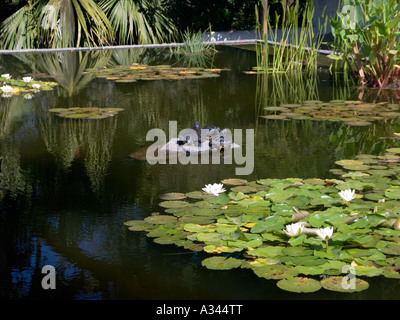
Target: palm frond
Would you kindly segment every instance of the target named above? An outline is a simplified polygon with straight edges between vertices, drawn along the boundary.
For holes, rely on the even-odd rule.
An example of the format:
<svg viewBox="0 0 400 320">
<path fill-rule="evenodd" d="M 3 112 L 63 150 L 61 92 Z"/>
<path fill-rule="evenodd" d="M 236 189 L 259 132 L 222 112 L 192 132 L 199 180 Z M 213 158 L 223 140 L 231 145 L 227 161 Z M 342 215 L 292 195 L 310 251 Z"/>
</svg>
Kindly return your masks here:
<svg viewBox="0 0 400 320">
<path fill-rule="evenodd" d="M 2 49 L 17 49 L 32 48 L 35 46 L 38 32 L 37 28 L 37 24 L 34 17 L 35 7 L 36 9 L 37 2 L 34 4 L 28 4 L 22 7 L 17 11 L 9 17 L 2 22 L 1 26 L 0 37 L 0 41 Z"/>
<path fill-rule="evenodd" d="M 101 0 L 99 4 L 109 19 L 116 33 L 117 41 L 120 44 L 135 44 L 158 43 L 167 39 L 174 34 L 176 29 L 171 19 L 166 16 L 163 10 L 161 2 L 157 0 L 150 1 L 144 0 L 138 2 L 130 0 Z"/>
</svg>

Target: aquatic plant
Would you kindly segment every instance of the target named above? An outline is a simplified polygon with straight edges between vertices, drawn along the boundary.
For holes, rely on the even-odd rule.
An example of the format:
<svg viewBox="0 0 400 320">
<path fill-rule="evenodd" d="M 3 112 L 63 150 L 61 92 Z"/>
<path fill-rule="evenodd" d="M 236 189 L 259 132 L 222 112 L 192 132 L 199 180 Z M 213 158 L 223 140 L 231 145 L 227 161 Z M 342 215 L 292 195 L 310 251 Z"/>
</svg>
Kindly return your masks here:
<svg viewBox="0 0 400 320">
<path fill-rule="evenodd" d="M 361 154 L 352 159 L 337 160 L 332 171 L 339 179 L 306 179 L 298 178 L 276 179 L 267 178 L 249 182 L 244 179 L 224 179 L 223 184 L 228 189 L 226 193 L 215 196 L 202 192 L 194 191 L 179 195 L 179 200 L 175 199 L 175 193 L 162 195 L 162 199 L 168 199 L 159 203 L 163 213 L 157 212 L 141 220 L 131 220 L 124 223 L 131 231 L 144 231 L 149 238 L 160 244 L 171 244 L 196 252 L 203 251 L 211 255 L 201 262 L 204 267 L 214 270 L 225 270 L 239 268 L 252 271 L 259 278 L 276 280 L 279 288 L 293 292 L 314 292 L 321 289 L 351 293 L 369 289 L 369 282 L 364 278 L 383 277 L 391 279 L 400 279 L 399 269 L 400 265 L 400 199 L 399 178 L 400 148 L 389 148 L 380 156 Z M 350 266 L 357 277 L 352 285 L 344 285 Z M 343 205 L 343 199 L 339 194 L 346 194 L 346 199 L 352 201 L 347 205 Z"/>
<path fill-rule="evenodd" d="M 338 193 L 341 198 L 349 204 L 349 202 L 356 198 L 355 191 L 356 190 L 349 189 L 345 189 L 347 190 L 343 190 Z"/>
<path fill-rule="evenodd" d="M 214 183 L 216 184 L 208 184 L 203 188 L 201 189 L 206 193 L 211 194 L 215 196 L 219 196 L 220 193 L 222 193 L 226 191 L 223 187 L 223 184 L 218 184 Z"/>
<path fill-rule="evenodd" d="M 325 102 L 318 100 L 307 100 L 300 103 L 293 104 L 282 104 L 278 106 L 270 106 L 263 109 L 268 113 L 260 116 L 262 118 L 274 120 L 288 120 L 292 119 L 299 120 L 334 121 L 342 122 L 350 126 L 368 126 L 375 122 L 382 120 L 397 119 L 400 115 L 400 105 L 396 103 L 381 102 L 379 103 L 367 103 L 357 100 L 333 100 Z"/>
<path fill-rule="evenodd" d="M 51 90 L 58 83 L 36 80 L 29 76 L 23 77 L 22 80 L 15 79 L 14 80 L 10 74 L 2 74 L 0 77 L 0 83 L 1 85 L 0 90 L 3 92 L 2 97 L 10 97 L 14 95 L 18 95 L 21 93 L 32 93 L 37 92 L 40 90 Z"/>
<path fill-rule="evenodd" d="M 178 46 L 174 48 L 171 48 L 172 52 L 180 54 L 195 55 L 206 55 L 215 53 L 217 51 L 212 43 L 206 43 L 204 39 L 205 39 L 204 32 L 212 32 L 210 28 L 203 32 L 200 30 L 196 32 L 192 31 L 189 29 L 185 30 L 181 35 L 183 42 L 183 46 Z"/>
<path fill-rule="evenodd" d="M 183 42 L 183 45 L 179 45 L 175 47 L 170 47 L 170 55 L 179 58 L 178 64 L 188 67 L 201 67 L 205 68 L 208 66 L 213 67 L 213 63 L 215 55 L 218 51 L 216 49 L 214 44 L 205 41 L 204 33 L 207 32 L 211 32 L 211 27 L 204 32 L 200 30 L 196 32 L 192 31 L 189 29 L 185 30 L 180 36 Z"/>
<path fill-rule="evenodd" d="M 54 113 L 58 116 L 62 118 L 73 119 L 86 119 L 97 120 L 112 117 L 125 109 L 121 108 L 108 108 L 86 107 L 73 107 L 69 108 L 52 108 L 47 111 Z"/>
<path fill-rule="evenodd" d="M 400 57 L 398 53 L 399 45 L 399 34 L 398 30 L 400 19 L 400 4 L 396 1 L 392 0 L 388 1 L 371 0 L 343 1 L 344 8 L 351 8 L 350 12 L 344 13 L 338 11 L 335 17 L 331 19 L 331 28 L 334 40 L 331 44 L 336 53 L 328 56 L 335 61 L 341 64 L 333 63 L 332 66 L 335 70 L 343 68 L 345 71 L 349 71 L 355 81 L 361 85 L 385 87 L 390 84 L 397 84 Z"/>
<path fill-rule="evenodd" d="M 314 34 L 314 28 L 312 22 L 314 14 L 314 8 L 313 1 L 306 1 L 305 7 L 300 24 L 300 1 L 296 0 L 294 6 L 294 10 L 285 10 L 286 5 L 286 1 L 282 1 L 283 11 L 282 18 L 276 14 L 275 19 L 276 23 L 273 27 L 270 22 L 269 9 L 267 9 L 266 16 L 262 18 L 266 20 L 266 31 L 262 33 L 263 42 L 257 45 L 257 68 L 259 72 L 274 73 L 285 73 L 289 71 L 315 71 L 317 67 L 317 55 L 322 43 L 322 38 L 327 26 L 327 18 L 324 13 L 322 14 L 323 24 L 319 20 L 318 34 Z M 281 28 L 279 24 L 280 17 L 283 22 Z M 258 13 L 256 12 L 257 22 L 258 20 Z"/>
<path fill-rule="evenodd" d="M 201 79 L 214 77 L 218 77 L 221 71 L 227 69 L 214 69 L 196 68 L 174 67 L 167 65 L 161 65 L 151 66 L 138 63 L 134 63 L 129 66 L 118 66 L 107 68 L 87 69 L 85 73 L 90 73 L 95 74 L 96 77 L 114 81 L 118 83 L 126 83 L 135 82 L 141 80 L 172 80 L 195 79 Z"/>
</svg>

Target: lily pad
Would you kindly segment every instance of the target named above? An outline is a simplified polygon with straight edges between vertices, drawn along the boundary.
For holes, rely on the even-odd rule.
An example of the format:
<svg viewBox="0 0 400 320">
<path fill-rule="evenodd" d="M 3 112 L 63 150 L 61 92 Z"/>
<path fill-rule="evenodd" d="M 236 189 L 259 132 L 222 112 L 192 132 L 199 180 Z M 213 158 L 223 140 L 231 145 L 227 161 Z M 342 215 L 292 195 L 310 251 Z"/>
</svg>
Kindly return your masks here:
<svg viewBox="0 0 400 320">
<path fill-rule="evenodd" d="M 239 186 L 247 184 L 248 181 L 244 179 L 232 178 L 230 179 L 225 179 L 221 180 L 222 183 L 228 185 L 235 186 Z"/>
<path fill-rule="evenodd" d="M 299 272 L 293 267 L 291 266 L 287 266 L 282 264 L 279 264 L 275 265 L 268 265 L 257 267 L 253 267 L 252 269 L 255 274 L 259 277 L 267 279 L 274 279 L 278 280 L 297 276 Z"/>
<path fill-rule="evenodd" d="M 314 279 L 303 277 L 291 277 L 286 279 L 282 279 L 277 282 L 277 286 L 281 289 L 292 292 L 301 293 L 306 293 L 315 292 L 321 289 L 321 285 L 320 282 Z"/>
<path fill-rule="evenodd" d="M 188 202 L 179 200 L 173 200 L 169 201 L 164 201 L 159 204 L 161 207 L 168 208 L 179 208 L 186 207 L 190 205 Z"/>
<path fill-rule="evenodd" d="M 202 265 L 209 269 L 216 270 L 228 270 L 240 267 L 244 261 L 245 260 L 237 259 L 232 257 L 228 258 L 219 256 L 215 257 L 211 257 L 207 258 L 202 261 Z"/>
<path fill-rule="evenodd" d="M 263 119 L 278 120 L 285 120 L 288 118 L 284 115 L 273 114 L 271 115 L 262 115 L 259 117 L 265 118 Z"/>
<path fill-rule="evenodd" d="M 337 276 L 333 277 L 328 277 L 320 281 L 322 288 L 332 291 L 352 293 L 353 292 L 359 292 L 365 290 L 369 288 L 369 283 L 364 280 L 357 278 L 352 278 L 349 276 Z"/>
<path fill-rule="evenodd" d="M 54 113 L 58 116 L 62 118 L 73 119 L 96 119 L 96 120 L 109 118 L 115 115 L 119 112 L 123 110 L 122 108 L 107 108 L 85 107 L 71 107 L 69 108 L 53 108 L 48 110 L 49 112 Z"/>
<path fill-rule="evenodd" d="M 182 193 L 170 192 L 172 193 L 167 193 L 160 195 L 160 198 L 164 200 L 182 200 L 186 198 L 187 196 L 186 194 Z"/>
<path fill-rule="evenodd" d="M 177 222 L 177 218 L 173 216 L 165 215 L 153 215 L 155 216 L 150 216 L 145 218 L 144 221 L 151 224 L 164 224 L 173 223 Z"/>
<path fill-rule="evenodd" d="M 114 81 L 117 83 L 121 83 L 141 81 L 168 80 L 195 79 L 200 79 L 218 77 L 221 71 L 228 70 L 226 69 L 214 69 L 174 67 L 166 65 L 153 65 L 153 66 L 136 63 L 130 66 L 118 66 L 105 68 L 91 69 L 87 69 L 85 73 L 93 73 L 96 77 Z"/>
</svg>

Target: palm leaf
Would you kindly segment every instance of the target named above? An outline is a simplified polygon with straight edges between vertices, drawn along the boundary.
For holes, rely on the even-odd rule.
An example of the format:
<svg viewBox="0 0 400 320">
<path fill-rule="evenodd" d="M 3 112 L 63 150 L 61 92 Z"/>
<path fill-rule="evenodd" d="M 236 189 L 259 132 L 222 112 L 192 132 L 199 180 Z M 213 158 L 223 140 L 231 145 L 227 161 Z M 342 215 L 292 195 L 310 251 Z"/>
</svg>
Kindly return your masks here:
<svg viewBox="0 0 400 320">
<path fill-rule="evenodd" d="M 38 2 L 32 4 L 28 4 L 22 7 L 17 11 L 9 17 L 2 22 L 1 26 L 0 37 L 1 47 L 4 49 L 18 49 L 31 48 L 35 46 L 37 35 L 37 24 L 35 20 L 34 13 Z"/>
<path fill-rule="evenodd" d="M 161 2 L 157 0 L 150 1 L 144 0 L 138 2 L 130 0 L 101 0 L 99 4 L 108 17 L 117 35 L 117 41 L 121 44 L 131 44 L 138 43 L 142 44 L 149 43 L 157 43 L 167 39 L 175 33 L 175 27 L 171 19 L 166 16 L 163 10 Z"/>
</svg>

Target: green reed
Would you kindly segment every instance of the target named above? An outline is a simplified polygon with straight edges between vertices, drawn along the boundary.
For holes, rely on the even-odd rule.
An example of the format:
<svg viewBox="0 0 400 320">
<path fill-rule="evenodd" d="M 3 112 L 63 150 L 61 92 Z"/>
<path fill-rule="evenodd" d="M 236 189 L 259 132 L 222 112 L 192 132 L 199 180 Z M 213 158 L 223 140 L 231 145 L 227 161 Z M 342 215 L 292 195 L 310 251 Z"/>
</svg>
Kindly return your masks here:
<svg viewBox="0 0 400 320">
<path fill-rule="evenodd" d="M 286 1 L 282 1 L 283 11 L 282 17 L 276 13 L 275 14 L 275 24 L 273 27 L 270 21 L 270 13 L 268 7 L 266 18 L 268 32 L 263 35 L 263 41 L 257 44 L 257 71 L 264 71 L 270 73 L 285 73 L 290 71 L 305 72 L 316 70 L 318 52 L 320 48 L 327 25 L 327 18 L 324 11 L 322 16 L 323 24 L 319 19 L 318 26 L 318 33 L 315 34 L 312 22 L 315 9 L 312 1 L 307 1 L 304 11 L 301 14 L 299 0 L 296 0 L 294 7 L 290 9 L 286 10 Z M 259 21 L 258 11 L 256 9 L 256 19 Z M 282 18 L 282 26 L 279 26 L 279 19 Z M 258 26 L 258 33 L 261 28 Z"/>
</svg>

